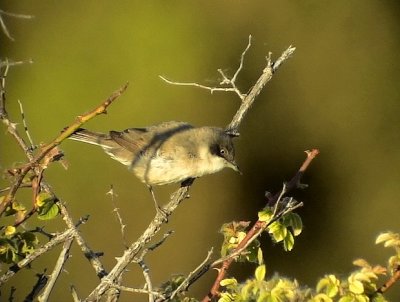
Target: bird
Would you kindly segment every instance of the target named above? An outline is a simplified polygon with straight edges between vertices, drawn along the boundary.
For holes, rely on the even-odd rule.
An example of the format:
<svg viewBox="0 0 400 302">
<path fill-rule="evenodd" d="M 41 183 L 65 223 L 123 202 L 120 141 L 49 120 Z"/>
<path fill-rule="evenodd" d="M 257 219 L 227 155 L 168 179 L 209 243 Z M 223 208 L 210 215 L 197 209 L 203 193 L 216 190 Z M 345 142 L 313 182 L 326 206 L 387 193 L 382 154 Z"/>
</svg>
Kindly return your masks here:
<svg viewBox="0 0 400 302">
<path fill-rule="evenodd" d="M 93 132 L 82 128 L 77 129 L 69 138 L 78 141 L 99 146 L 112 158 L 125 165 L 134 173 L 139 180 L 147 185 L 153 197 L 156 207 L 160 209 L 154 195 L 152 187 L 156 185 L 163 185 L 182 182 L 218 172 L 226 167 L 242 174 L 235 160 L 235 150 L 233 142 L 234 135 L 221 128 L 204 126 L 200 127 L 195 127 L 185 122 L 170 121 L 143 128 L 129 128 L 122 131 L 110 131 L 106 133 Z"/>
</svg>

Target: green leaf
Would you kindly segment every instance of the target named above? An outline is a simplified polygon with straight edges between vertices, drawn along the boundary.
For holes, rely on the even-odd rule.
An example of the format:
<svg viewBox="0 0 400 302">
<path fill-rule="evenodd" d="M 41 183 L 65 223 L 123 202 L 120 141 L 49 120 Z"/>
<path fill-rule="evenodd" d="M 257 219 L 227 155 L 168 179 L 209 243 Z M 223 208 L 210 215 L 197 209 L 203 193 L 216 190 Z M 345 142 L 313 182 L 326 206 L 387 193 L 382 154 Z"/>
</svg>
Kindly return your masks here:
<svg viewBox="0 0 400 302">
<path fill-rule="evenodd" d="M 288 231 L 286 236 L 283 243 L 284 243 L 284 250 L 287 251 L 291 251 L 293 249 L 294 243 L 294 237 L 290 231 Z"/>
<path fill-rule="evenodd" d="M 262 211 L 258 212 L 258 217 L 259 221 L 267 222 L 270 221 L 271 218 L 273 213 L 272 212 L 270 209 L 265 209 Z"/>
<path fill-rule="evenodd" d="M 34 233 L 30 232 L 25 232 L 21 234 L 20 235 L 22 244 L 20 248 L 20 252 L 25 255 L 28 254 L 32 253 L 35 249 L 35 247 L 39 242 L 36 235 Z"/>
<path fill-rule="evenodd" d="M 285 239 L 287 232 L 287 228 L 282 224 L 278 221 L 276 221 L 270 225 L 268 229 L 268 232 L 273 235 L 272 236 L 275 242 L 279 242 Z"/>
<path fill-rule="evenodd" d="M 266 272 L 266 268 L 265 265 L 261 265 L 257 267 L 255 271 L 255 276 L 257 281 L 263 281 L 265 277 Z"/>
<path fill-rule="evenodd" d="M 0 241 L 0 261 L 8 264 L 16 262 L 18 258 L 17 257 L 17 248 L 15 244 L 12 240 L 3 238 L 1 238 Z"/>
<path fill-rule="evenodd" d="M 59 211 L 57 204 L 49 202 L 39 210 L 38 219 L 43 220 L 47 220 L 52 219 L 58 215 Z"/>
<path fill-rule="evenodd" d="M 286 214 L 283 219 L 284 222 L 283 222 L 285 226 L 290 227 L 292 228 L 294 237 L 295 236 L 298 236 L 302 231 L 303 226 L 301 218 L 298 214 L 292 212 L 287 214 Z"/>
<path fill-rule="evenodd" d="M 38 194 L 35 201 L 35 205 L 40 208 L 44 206 L 49 203 L 54 201 L 54 199 L 52 195 L 46 192 L 43 192 Z"/>
</svg>

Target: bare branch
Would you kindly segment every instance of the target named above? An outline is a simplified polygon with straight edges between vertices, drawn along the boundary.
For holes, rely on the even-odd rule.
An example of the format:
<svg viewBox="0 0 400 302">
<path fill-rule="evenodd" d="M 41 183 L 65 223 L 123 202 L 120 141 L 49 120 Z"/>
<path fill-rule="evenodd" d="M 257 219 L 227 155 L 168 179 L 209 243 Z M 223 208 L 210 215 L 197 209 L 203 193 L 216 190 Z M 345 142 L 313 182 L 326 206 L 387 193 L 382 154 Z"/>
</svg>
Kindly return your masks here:
<svg viewBox="0 0 400 302">
<path fill-rule="evenodd" d="M 65 241 L 61 252 L 59 256 L 53 271 L 49 278 L 46 286 L 42 294 L 38 297 L 38 301 L 48 301 L 48 299 L 53 288 L 63 268 L 66 261 L 68 260 L 69 256 L 69 251 L 71 247 L 74 238 L 70 238 Z"/>
<path fill-rule="evenodd" d="M 134 293 L 147 294 L 147 295 L 151 294 L 155 297 L 163 299 L 164 297 L 163 295 L 156 291 L 154 291 L 150 292 L 149 290 L 145 289 L 138 289 L 124 286 L 118 285 L 113 284 L 112 287 L 118 289 L 118 290 L 123 291 Z"/>
<path fill-rule="evenodd" d="M 201 270 L 206 266 L 213 252 L 213 251 L 212 247 L 208 252 L 206 257 L 193 271 L 192 270 L 180 285 L 179 285 L 171 295 L 170 299 L 173 299 L 177 294 L 187 290 L 188 288 L 194 281 L 192 278 Z"/>
<path fill-rule="evenodd" d="M 249 37 L 248 44 L 244 51 L 242 52 L 241 57 L 240 64 L 234 75 L 231 79 L 221 70 L 223 69 L 218 69 L 218 71 L 221 75 L 223 79 L 219 84 L 222 85 L 232 86 L 230 87 L 212 87 L 196 83 L 191 82 L 187 83 L 183 82 L 177 82 L 169 80 L 162 76 L 158 76 L 166 82 L 173 85 L 185 86 L 189 86 L 196 87 L 204 89 L 209 90 L 211 94 L 216 91 L 227 92 L 233 92 L 237 94 L 242 101 L 245 99 L 246 95 L 240 92 L 240 91 L 236 85 L 236 80 L 239 74 L 243 67 L 244 59 L 245 55 L 250 48 L 251 44 L 251 34 Z"/>
<path fill-rule="evenodd" d="M 29 59 L 25 61 L 14 61 L 9 59 L 5 59 L 5 61 L 0 61 L 0 68 L 3 68 L 7 66 L 10 67 L 26 64 L 33 64 L 33 60 L 31 59 Z"/>
<path fill-rule="evenodd" d="M 253 36 L 249 35 L 248 42 L 248 44 L 244 51 L 242 52 L 241 56 L 240 63 L 239 67 L 230 81 L 230 82 L 235 83 L 236 79 L 243 67 L 244 62 L 244 58 L 247 52 L 250 49 L 251 45 L 251 41 L 252 37 Z"/>
<path fill-rule="evenodd" d="M 150 271 L 148 267 L 143 260 L 138 263 L 142 270 L 143 274 L 146 284 L 146 288 L 149 292 L 148 297 L 148 301 L 150 302 L 154 302 L 154 295 L 152 294 L 153 290 L 153 287 L 149 272 Z"/>
<path fill-rule="evenodd" d="M 60 201 L 58 201 L 57 204 L 59 207 L 64 220 L 67 226 L 73 233 L 73 235 L 78 245 L 81 249 L 84 255 L 89 261 L 95 271 L 97 276 L 100 278 L 104 277 L 107 273 L 105 269 L 99 259 L 99 254 L 94 252 L 89 247 L 85 240 L 82 236 L 77 228 L 74 224 L 70 215 L 67 210 L 66 206 Z M 86 221 L 81 219 L 80 222 L 83 223 Z"/>
<path fill-rule="evenodd" d="M 189 86 L 196 87 L 204 89 L 209 90 L 211 94 L 217 91 L 226 92 L 233 92 L 237 93 L 235 89 L 236 88 L 224 87 L 211 87 L 196 83 L 192 82 L 178 82 L 170 80 L 160 75 L 159 77 L 167 83 L 169 84 L 181 86 Z"/>
<path fill-rule="evenodd" d="M 3 15 L 16 18 L 25 19 L 31 19 L 35 17 L 33 15 L 21 14 L 8 12 L 0 9 L 0 15 Z"/>
<path fill-rule="evenodd" d="M 192 183 L 188 183 L 180 188 L 176 192 L 171 195 L 169 203 L 162 209 L 164 214 L 157 212 L 155 217 L 140 237 L 125 250 L 123 255 L 118 258 L 118 262 L 113 268 L 108 275 L 101 279 L 101 281 L 85 300 L 86 301 L 98 301 L 104 293 L 113 285 L 115 281 L 124 271 L 127 266 L 133 261 L 135 257 L 148 241 L 149 242 L 160 229 L 165 220 L 165 215 L 169 217 L 182 201 L 187 198 L 189 189 Z"/>
<path fill-rule="evenodd" d="M 5 16 L 23 19 L 30 19 L 34 17 L 30 15 L 12 13 L 4 11 L 0 9 L 0 26 L 3 32 L 9 39 L 13 41 L 15 40 L 11 35 L 3 19 L 3 16 Z"/>
<path fill-rule="evenodd" d="M 277 70 L 280 65 L 292 55 L 296 48 L 290 46 L 288 49 L 283 52 L 281 56 L 277 59 L 275 63 L 272 63 L 269 57 L 267 61 L 267 65 L 264 69 L 263 72 L 255 84 L 250 91 L 243 100 L 241 105 L 230 123 L 226 128 L 227 132 L 234 134 L 238 133 L 239 126 L 250 108 L 259 94 L 267 83 L 272 79 L 273 73 Z"/>
<path fill-rule="evenodd" d="M 74 302 L 81 302 L 81 300 L 80 300 L 76 290 L 74 286 L 72 284 L 70 287 L 70 291 Z"/>
<path fill-rule="evenodd" d="M 24 112 L 22 104 L 19 99 L 18 101 L 20 108 L 20 109 L 22 120 L 24 127 L 25 132 L 28 138 L 29 142 L 31 146 L 31 148 L 34 148 L 34 144 L 30 134 L 28 128 Z"/>
</svg>

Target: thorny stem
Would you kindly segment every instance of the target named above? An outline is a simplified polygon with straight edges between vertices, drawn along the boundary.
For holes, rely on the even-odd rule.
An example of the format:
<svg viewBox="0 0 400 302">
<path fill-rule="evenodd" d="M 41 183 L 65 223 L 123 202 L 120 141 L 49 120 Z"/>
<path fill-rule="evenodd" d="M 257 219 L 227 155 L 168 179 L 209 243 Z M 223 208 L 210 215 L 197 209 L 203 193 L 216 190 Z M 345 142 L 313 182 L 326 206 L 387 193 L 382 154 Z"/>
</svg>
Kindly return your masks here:
<svg viewBox="0 0 400 302">
<path fill-rule="evenodd" d="M 203 298 L 202 302 L 210 302 L 213 298 L 217 296 L 219 291 L 220 286 L 220 282 L 225 278 L 226 273 L 234 259 L 234 257 L 230 257 L 230 258 L 224 261 L 218 271 L 218 274 L 214 282 L 208 295 Z M 313 159 L 320 153 L 317 149 L 315 149 L 306 152 L 307 157 L 294 177 L 285 186 L 285 191 L 288 192 L 297 187 L 293 184 L 298 184 L 302 175 L 308 167 Z M 241 241 L 233 252 L 234 254 L 238 251 L 240 251 L 247 246 L 249 241 L 254 239 L 272 222 L 267 222 L 258 220 L 248 232 L 243 240 Z M 274 199 L 273 205 L 278 202 L 282 195 L 280 190 L 269 202 Z M 282 212 L 280 216 L 284 214 Z"/>
<path fill-rule="evenodd" d="M 98 115 L 106 112 L 107 107 L 113 103 L 127 88 L 128 84 L 125 84 L 97 107 L 91 111 L 83 115 L 77 117 L 76 121 L 69 126 L 58 136 L 49 144 L 43 148 L 41 152 L 31 160 L 29 164 L 27 164 L 20 169 L 19 174 L 11 188 L 0 205 L 0 216 L 9 204 L 13 199 L 18 189 L 27 173 L 32 169 L 37 166 L 40 161 L 54 148 L 67 138 L 86 122 Z"/>
</svg>

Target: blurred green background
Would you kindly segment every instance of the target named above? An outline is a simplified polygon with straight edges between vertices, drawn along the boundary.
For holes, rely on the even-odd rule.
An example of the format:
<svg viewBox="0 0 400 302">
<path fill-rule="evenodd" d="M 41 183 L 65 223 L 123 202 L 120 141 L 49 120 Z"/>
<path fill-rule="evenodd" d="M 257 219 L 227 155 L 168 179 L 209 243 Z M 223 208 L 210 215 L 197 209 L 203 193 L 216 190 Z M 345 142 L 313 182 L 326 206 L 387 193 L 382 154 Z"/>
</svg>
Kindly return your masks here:
<svg viewBox="0 0 400 302">
<path fill-rule="evenodd" d="M 86 127 L 99 131 L 149 125 L 170 120 L 186 121 L 196 125 L 226 126 L 239 106 L 238 97 L 228 93 L 211 93 L 197 88 L 172 86 L 160 81 L 158 74 L 177 81 L 197 82 L 215 87 L 221 79 L 216 70 L 220 68 L 232 76 L 238 66 L 240 55 L 247 44 L 249 34 L 253 35 L 253 44 L 245 59 L 245 66 L 238 83 L 244 93 L 254 84 L 265 65 L 265 56 L 271 51 L 275 59 L 291 44 L 297 47 L 294 57 L 282 66 L 261 94 L 240 128 L 241 136 L 237 140 L 237 161 L 245 175 L 240 176 L 229 170 L 199 179 L 191 189 L 191 198 L 181 205 L 163 229 L 176 231 L 163 245 L 145 257 L 155 286 L 173 274 L 188 273 L 202 261 L 212 245 L 217 252 L 223 237 L 217 232 L 222 223 L 233 220 L 255 220 L 257 211 L 264 206 L 264 191 L 277 191 L 295 172 L 304 158 L 303 150 L 319 147 L 321 153 L 302 180 L 311 186 L 307 190 L 294 192 L 293 196 L 306 204 L 299 211 L 305 227 L 292 252 L 287 253 L 264 236 L 264 254 L 269 274 L 277 272 L 311 286 L 327 272 L 344 276 L 353 269 L 352 261 L 361 256 L 373 264 L 384 263 L 392 251 L 373 244 L 379 232 L 390 230 L 400 232 L 399 209 L 400 151 L 399 119 L 400 113 L 400 58 L 399 5 L 397 1 L 115 1 L 3 1 L 0 8 L 7 11 L 35 15 L 33 20 L 21 20 L 5 17 L 5 21 L 16 41 L 11 41 L 0 34 L 1 56 L 17 60 L 33 59 L 34 64 L 12 68 L 7 79 L 8 109 L 13 121 L 21 121 L 17 99 L 22 101 L 34 143 L 49 142 L 78 115 L 91 109 L 125 82 L 130 81 L 129 89 L 105 114 L 89 122 Z M 66 202 L 75 219 L 90 213 L 90 221 L 80 229 L 93 250 L 104 252 L 103 262 L 109 271 L 124 248 L 110 197 L 106 195 L 112 183 L 118 196 L 116 201 L 126 224 L 128 242 L 136 240 L 155 213 L 148 189 L 121 165 L 93 146 L 67 140 L 61 146 L 69 163 L 68 171 L 55 163 L 46 172 L 46 178 L 60 198 Z M 70 301 L 69 284 L 75 285 L 80 297 L 85 297 L 98 282 L 93 270 L 75 245 L 69 260 L 53 294 L 53 301 Z M 51 272 L 58 250 L 32 264 L 32 269 L 22 271 L 1 289 L 2 297 L 8 296 L 11 285 L 17 287 L 16 301 L 20 301 L 33 286 L 35 274 L 47 267 Z M 4 170 L 26 159 L 4 128 L 0 133 L 0 168 Z M 209 288 L 216 274 L 212 270 L 191 288 L 189 294 L 201 299 Z M 133 287 L 143 287 L 144 281 L 139 268 L 132 265 L 124 276 L 123 284 Z M 29 229 L 42 224 L 49 231 L 64 230 L 62 219 L 46 223 L 31 219 L 24 226 Z M 231 273 L 244 279 L 252 273 L 254 266 L 236 264 Z M 177 186 L 156 187 L 157 198 L 164 201 Z M 123 293 L 121 301 L 146 301 L 148 297 Z M 399 284 L 389 292 L 393 301 L 400 296 Z M 30 195 L 20 195 L 20 200 L 30 204 Z M 8 185 L 3 178 L 1 187 Z"/>
</svg>

